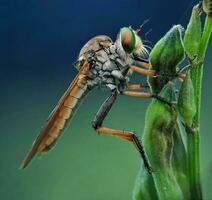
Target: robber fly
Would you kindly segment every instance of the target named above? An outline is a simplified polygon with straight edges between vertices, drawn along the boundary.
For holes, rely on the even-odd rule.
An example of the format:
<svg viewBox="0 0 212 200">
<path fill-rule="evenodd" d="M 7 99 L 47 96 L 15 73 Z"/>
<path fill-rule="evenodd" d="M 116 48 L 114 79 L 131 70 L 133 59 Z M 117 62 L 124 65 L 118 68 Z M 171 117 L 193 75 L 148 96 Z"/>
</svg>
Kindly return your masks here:
<svg viewBox="0 0 212 200">
<path fill-rule="evenodd" d="M 22 168 L 25 168 L 36 154 L 41 154 L 51 149 L 61 134 L 68 120 L 70 120 L 79 104 L 89 91 L 100 85 L 107 87 L 111 92 L 110 96 L 107 98 L 98 111 L 92 123 L 92 127 L 99 133 L 115 136 L 132 142 L 140 154 L 143 160 L 145 168 L 151 173 L 152 169 L 147 159 L 141 142 L 133 132 L 113 129 L 107 127 L 102 124 L 104 120 L 110 110 L 118 95 L 123 95 L 132 97 L 151 98 L 155 98 L 165 103 L 171 104 L 158 95 L 148 92 L 132 91 L 134 90 L 138 90 L 146 87 L 146 85 L 138 84 L 128 84 L 129 78 L 133 71 L 142 74 L 149 76 L 161 76 L 156 71 L 149 69 L 150 65 L 147 60 L 142 58 L 147 52 L 147 50 L 143 44 L 141 39 L 138 35 L 139 30 L 134 30 L 130 27 L 125 27 L 120 29 L 120 31 L 115 42 L 112 41 L 110 37 L 103 35 L 97 36 L 89 40 L 83 47 L 80 52 L 75 65 L 79 72 L 78 73 L 48 118 L 37 137 L 33 143 L 22 163 Z M 145 68 L 141 68 L 142 65 Z M 167 75 L 164 72 L 163 75 Z"/>
</svg>

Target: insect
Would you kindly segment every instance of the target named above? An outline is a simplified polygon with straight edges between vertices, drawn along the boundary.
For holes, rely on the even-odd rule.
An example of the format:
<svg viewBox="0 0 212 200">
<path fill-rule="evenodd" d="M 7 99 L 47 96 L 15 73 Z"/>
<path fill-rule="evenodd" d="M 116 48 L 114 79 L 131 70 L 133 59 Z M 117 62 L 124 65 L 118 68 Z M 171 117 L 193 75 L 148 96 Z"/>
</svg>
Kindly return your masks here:
<svg viewBox="0 0 212 200">
<path fill-rule="evenodd" d="M 173 74 L 168 74 L 159 72 L 149 69 L 150 65 L 147 60 L 141 58 L 148 52 L 143 44 L 141 39 L 138 35 L 139 30 L 134 30 L 130 27 L 125 27 L 120 29 L 116 40 L 114 43 L 110 37 L 103 35 L 97 36 L 89 40 L 83 47 L 80 52 L 75 65 L 79 72 L 78 73 L 48 118 L 24 159 L 22 163 L 22 168 L 25 168 L 36 154 L 41 154 L 51 149 L 61 134 L 68 120 L 72 118 L 75 111 L 79 104 L 89 91 L 100 85 L 107 87 L 111 92 L 110 96 L 105 101 L 100 108 L 95 116 L 92 126 L 97 133 L 111 135 L 132 142 L 140 154 L 143 160 L 145 168 L 151 173 L 152 169 L 147 158 L 141 142 L 133 132 L 129 131 L 118 130 L 106 127 L 103 123 L 104 120 L 110 110 L 118 95 L 123 95 L 131 97 L 150 98 L 155 98 L 170 105 L 170 103 L 156 94 L 149 92 L 134 91 L 147 87 L 145 84 L 129 84 L 129 78 L 133 72 L 135 72 L 149 76 L 173 76 Z M 182 74 L 174 74 L 175 77 L 180 77 Z"/>
</svg>

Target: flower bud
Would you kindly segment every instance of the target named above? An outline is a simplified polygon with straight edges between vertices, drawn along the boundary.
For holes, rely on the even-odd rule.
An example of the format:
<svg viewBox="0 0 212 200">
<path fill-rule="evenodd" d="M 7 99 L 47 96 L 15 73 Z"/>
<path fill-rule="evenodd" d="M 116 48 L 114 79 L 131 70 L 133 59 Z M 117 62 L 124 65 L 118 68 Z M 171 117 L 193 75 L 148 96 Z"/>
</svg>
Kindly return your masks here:
<svg viewBox="0 0 212 200">
<path fill-rule="evenodd" d="M 147 155 L 151 164 L 153 168 L 153 172 L 152 175 L 155 189 L 156 189 L 159 199 L 183 199 L 182 191 L 176 179 L 172 166 L 172 162 L 171 162 L 174 144 L 173 139 L 173 133 L 175 129 L 176 123 L 177 114 L 175 109 L 157 100 L 153 100 L 151 104 L 149 105 L 146 116 L 146 121 L 143 135 L 143 139 Z M 174 83 L 170 82 L 166 85 L 165 85 L 160 94 L 160 96 L 170 101 L 174 101 L 175 92 L 174 91 L 173 84 Z M 140 192 L 145 191 L 142 185 Z M 146 182 L 151 181 L 150 177 Z"/>
<path fill-rule="evenodd" d="M 187 54 L 192 61 L 197 55 L 199 47 L 199 46 L 201 39 L 202 28 L 201 27 L 200 10 L 199 5 L 198 5 L 193 8 L 191 17 L 189 23 L 185 32 L 184 39 L 184 47 Z"/>
<path fill-rule="evenodd" d="M 167 72 L 174 75 L 176 72 L 176 68 L 177 66 L 181 61 L 184 57 L 184 49 L 182 41 L 182 32 L 183 28 L 179 25 L 175 25 L 167 32 L 165 36 L 160 39 L 156 44 L 150 54 L 150 60 L 152 67 L 153 70 L 164 72 Z M 167 77 L 149 77 L 149 82 L 154 93 L 159 93 L 163 87 L 168 81 L 172 79 L 173 78 Z"/>
<path fill-rule="evenodd" d="M 184 123 L 188 126 L 191 127 L 193 119 L 196 113 L 196 109 L 194 91 L 193 84 L 191 79 L 190 72 L 191 71 L 188 71 L 185 79 L 184 82 L 183 82 L 179 92 L 178 105 L 178 109 L 180 114 L 183 119 Z"/>
</svg>

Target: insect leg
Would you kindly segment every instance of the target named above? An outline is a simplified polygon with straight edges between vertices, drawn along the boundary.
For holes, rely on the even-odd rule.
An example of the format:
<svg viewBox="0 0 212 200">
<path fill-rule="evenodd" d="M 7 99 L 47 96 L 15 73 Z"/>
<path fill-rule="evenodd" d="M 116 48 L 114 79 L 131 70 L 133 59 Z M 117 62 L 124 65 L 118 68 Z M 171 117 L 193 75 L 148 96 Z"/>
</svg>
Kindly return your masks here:
<svg viewBox="0 0 212 200">
<path fill-rule="evenodd" d="M 159 94 L 154 94 L 146 92 L 140 92 L 128 91 L 124 91 L 120 94 L 131 97 L 147 98 L 154 98 L 158 100 L 163 103 L 168 104 L 166 105 L 172 106 L 173 104 L 173 103 L 168 101 L 164 98 L 158 95 Z"/>
<path fill-rule="evenodd" d="M 150 68 L 151 66 L 152 65 L 148 62 L 138 61 L 136 61 L 137 64 L 146 68 Z"/>
<path fill-rule="evenodd" d="M 149 163 L 147 159 L 146 154 L 144 150 L 144 148 L 141 142 L 138 138 L 134 132 L 126 131 L 122 130 L 112 129 L 102 126 L 101 126 L 96 129 L 96 130 L 98 133 L 103 134 L 114 136 L 128 141 L 132 142 L 133 144 L 139 152 L 143 160 L 145 168 L 147 169 L 149 173 L 152 173 L 153 170 Z"/>
<path fill-rule="evenodd" d="M 141 58 L 139 57 L 134 55 L 133 58 L 137 64 L 141 65 L 142 66 L 147 68 L 151 67 L 151 65 L 148 60 L 144 59 L 145 58 Z"/>
<path fill-rule="evenodd" d="M 111 95 L 106 99 L 104 103 L 103 103 L 95 116 L 94 120 L 92 124 L 92 126 L 95 130 L 102 125 L 103 121 L 107 115 L 115 101 L 117 97 L 118 93 L 116 89 L 114 90 L 113 90 Z"/>
<path fill-rule="evenodd" d="M 105 134 L 118 137 L 128 141 L 132 142 L 139 152 L 143 160 L 145 168 L 147 169 L 150 174 L 152 171 L 152 169 L 148 161 L 143 147 L 142 144 L 137 137 L 133 132 L 118 130 L 112 129 L 105 127 L 102 125 L 104 120 L 111 108 L 117 97 L 118 93 L 116 90 L 113 90 L 111 95 L 107 98 L 100 108 L 96 115 L 92 124 L 92 126 L 98 133 Z"/>
<path fill-rule="evenodd" d="M 184 81 L 185 75 L 182 73 L 176 73 L 172 74 L 174 73 L 163 72 L 147 69 L 143 69 L 139 67 L 135 66 L 129 66 L 129 68 L 138 73 L 141 74 L 154 77 L 160 76 L 165 77 L 176 78 L 183 79 Z"/>
<path fill-rule="evenodd" d="M 148 83 L 144 84 L 145 83 L 142 83 L 138 84 L 133 84 L 127 85 L 127 88 L 133 90 L 137 90 L 141 89 L 148 88 L 150 87 Z"/>
</svg>

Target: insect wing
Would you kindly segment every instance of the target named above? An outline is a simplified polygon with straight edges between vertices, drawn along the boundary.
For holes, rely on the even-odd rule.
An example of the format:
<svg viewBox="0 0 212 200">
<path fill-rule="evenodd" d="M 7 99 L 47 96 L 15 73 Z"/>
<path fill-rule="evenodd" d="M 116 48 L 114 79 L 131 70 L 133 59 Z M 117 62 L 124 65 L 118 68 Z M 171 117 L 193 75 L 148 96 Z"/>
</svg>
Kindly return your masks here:
<svg viewBox="0 0 212 200">
<path fill-rule="evenodd" d="M 81 69 L 64 94 L 61 98 L 56 106 L 48 118 L 41 130 L 39 134 L 33 143 L 22 163 L 21 168 L 25 168 L 29 163 L 35 155 L 35 154 L 44 152 L 49 150 L 57 140 L 60 135 L 64 129 L 67 122 L 73 115 L 76 108 L 79 103 L 83 98 L 87 92 L 88 90 L 87 83 L 85 78 L 89 71 L 89 68 L 88 63 L 85 63 Z"/>
</svg>

